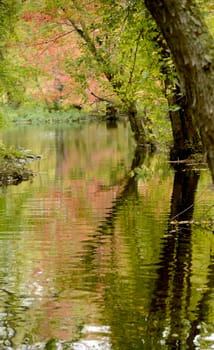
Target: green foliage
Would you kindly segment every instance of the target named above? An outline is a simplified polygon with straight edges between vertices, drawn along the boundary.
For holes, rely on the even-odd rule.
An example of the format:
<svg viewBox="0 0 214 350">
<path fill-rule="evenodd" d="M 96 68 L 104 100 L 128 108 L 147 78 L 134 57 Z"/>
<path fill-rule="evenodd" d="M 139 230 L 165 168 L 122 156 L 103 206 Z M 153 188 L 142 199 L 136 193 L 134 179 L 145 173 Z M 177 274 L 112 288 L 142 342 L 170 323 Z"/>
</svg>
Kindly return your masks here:
<svg viewBox="0 0 214 350">
<path fill-rule="evenodd" d="M 82 3 L 80 2 L 73 1 L 63 3 L 63 18 L 66 18 L 68 26 L 73 27 L 80 34 L 78 43 L 80 50 L 80 56 L 74 59 L 68 51 L 66 63 L 66 69 L 81 85 L 84 91 L 88 86 L 88 78 L 94 78 L 103 87 L 103 91 L 108 91 L 115 94 L 120 98 L 124 105 L 125 109 L 130 102 L 136 101 L 148 109 L 152 111 L 157 104 L 163 102 L 163 97 L 161 87 L 160 72 L 160 68 L 157 48 L 151 40 L 151 35 L 148 37 L 151 25 L 151 21 L 141 2 L 128 3 L 127 5 L 113 1 L 108 2 L 104 1 L 98 2 L 92 6 L 86 2 Z M 62 13 L 59 11 L 56 12 L 57 19 L 62 18 Z M 53 2 L 47 7 L 53 11 Z"/>
<path fill-rule="evenodd" d="M 70 108 L 66 110 L 54 110 L 48 109 L 48 107 L 44 105 L 39 105 L 27 103 L 21 105 L 17 110 L 9 106 L 5 105 L 2 106 L 0 111 L 3 117 L 3 121 L 7 124 L 11 122 L 12 123 L 16 122 L 20 123 L 41 124 L 61 123 L 62 124 L 73 123 L 71 124 L 83 122 L 82 123 L 90 121 L 92 118 L 92 116 L 87 115 L 83 112 L 74 108 Z"/>
<path fill-rule="evenodd" d="M 24 157 L 26 156 L 26 153 L 23 151 L 14 149 L 12 146 L 8 148 L 2 143 L 0 143 L 0 159 L 8 159 L 12 160 Z"/>
<path fill-rule="evenodd" d="M 33 93 L 38 86 L 29 85 L 29 81 L 37 74 L 39 78 L 54 75 L 57 62 L 51 62 L 48 57 L 46 62 L 50 72 L 42 71 L 37 62 L 32 62 L 32 67 L 27 69 L 20 58 L 14 65 L 14 54 L 19 57 L 20 47 L 11 47 L 13 40 L 19 36 L 35 44 L 31 46 L 25 46 L 24 51 L 29 55 L 48 49 L 61 42 L 62 51 L 69 35 L 75 37 L 79 51 L 79 55 L 73 55 L 72 49 L 64 52 L 64 60 L 59 68 L 67 73 L 78 83 L 74 88 L 76 92 L 84 98 L 88 98 L 86 91 L 94 91 L 90 81 L 95 81 L 101 88 L 100 97 L 112 96 L 116 103 L 123 103 L 124 111 L 131 102 L 136 102 L 140 111 L 145 111 L 152 120 L 155 128 L 157 122 L 162 123 L 161 127 L 168 123 L 165 118 L 167 111 L 163 82 L 166 77 L 164 71 L 165 67 L 173 85 L 177 80 L 170 55 L 166 57 L 161 57 L 161 49 L 157 42 L 159 35 L 156 26 L 141 1 L 135 1 L 119 2 L 114 0 L 88 1 L 67 0 L 26 2 L 22 4 L 16 0 L 10 0 L 7 4 L 3 1 L 0 6 L 1 32 L 1 43 L 0 54 L 4 58 L 0 63 L 0 90 L 1 100 L 14 106 L 18 106 L 25 98 L 24 84 L 28 93 Z M 209 21 L 211 21 L 210 10 L 214 9 L 210 1 L 201 0 L 201 6 Z M 45 42 L 47 46 L 43 46 L 38 43 Z M 40 113 L 50 120 L 46 113 Z"/>
<path fill-rule="evenodd" d="M 27 69 L 22 67 L 22 62 L 19 61 L 19 57 L 20 53 L 15 51 L 14 48 L 15 43 L 19 40 L 15 29 L 18 23 L 19 19 L 19 13 L 21 9 L 21 5 L 20 1 L 14 0 L 10 0 L 4 1 L 4 0 L 0 2 L 0 70 L 0 97 L 2 102 L 6 102 L 11 103 L 15 105 L 20 103 L 23 98 L 24 94 L 24 77 L 26 77 L 26 73 Z M 14 61 L 14 55 L 16 58 Z"/>
<path fill-rule="evenodd" d="M 11 37 L 15 35 L 14 30 L 14 26 L 17 20 L 17 15 L 20 8 L 20 2 L 16 0 L 2 0 L 0 3 L 0 35 L 1 39 L 0 46 L 0 50 L 4 50 L 5 46 L 9 37 Z"/>
</svg>

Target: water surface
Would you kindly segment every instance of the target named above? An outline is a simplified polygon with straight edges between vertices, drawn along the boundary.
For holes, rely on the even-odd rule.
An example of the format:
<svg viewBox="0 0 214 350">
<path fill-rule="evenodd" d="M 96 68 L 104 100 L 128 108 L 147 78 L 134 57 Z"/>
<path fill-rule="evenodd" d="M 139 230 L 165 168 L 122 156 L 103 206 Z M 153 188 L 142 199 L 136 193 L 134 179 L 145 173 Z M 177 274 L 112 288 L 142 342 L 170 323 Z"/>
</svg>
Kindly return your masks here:
<svg viewBox="0 0 214 350">
<path fill-rule="evenodd" d="M 214 349 L 214 241 L 212 220 L 214 216 L 214 197 L 209 174 L 206 169 L 191 171 L 182 167 L 175 171 L 170 167 L 165 154 L 159 152 L 153 155 L 136 151 L 129 129 L 124 123 L 113 129 L 106 128 L 105 124 L 92 124 L 77 128 L 54 126 L 39 127 L 21 126 L 2 131 L 1 136 L 5 143 L 29 149 L 43 157 L 31 166 L 37 174 L 32 182 L 24 182 L 19 185 L 0 189 L 0 349 L 14 350 L 55 349 L 93 350 L 186 349 Z"/>
</svg>

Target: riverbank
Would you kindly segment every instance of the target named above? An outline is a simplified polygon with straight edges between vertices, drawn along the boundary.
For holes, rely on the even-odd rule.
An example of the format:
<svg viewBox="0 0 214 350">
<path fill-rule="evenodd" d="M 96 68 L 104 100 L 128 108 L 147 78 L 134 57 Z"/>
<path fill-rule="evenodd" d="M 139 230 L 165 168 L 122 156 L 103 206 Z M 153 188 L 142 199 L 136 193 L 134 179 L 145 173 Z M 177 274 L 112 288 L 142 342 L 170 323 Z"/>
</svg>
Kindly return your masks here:
<svg viewBox="0 0 214 350">
<path fill-rule="evenodd" d="M 22 182 L 22 181 L 26 181 L 32 179 L 35 175 L 33 171 L 29 168 L 29 164 L 33 161 L 41 159 L 41 156 L 37 156 L 32 154 L 29 150 L 16 150 L 11 148 L 7 148 L 2 143 L 0 146 L 0 186 L 16 185 Z"/>
</svg>

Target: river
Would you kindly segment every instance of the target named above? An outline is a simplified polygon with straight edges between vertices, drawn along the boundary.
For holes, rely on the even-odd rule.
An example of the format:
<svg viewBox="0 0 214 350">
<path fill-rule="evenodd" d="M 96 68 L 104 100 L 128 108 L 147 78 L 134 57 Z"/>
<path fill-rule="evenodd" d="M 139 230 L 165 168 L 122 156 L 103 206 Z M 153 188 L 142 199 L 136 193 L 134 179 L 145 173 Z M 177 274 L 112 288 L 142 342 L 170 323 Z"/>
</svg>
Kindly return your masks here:
<svg viewBox="0 0 214 350">
<path fill-rule="evenodd" d="M 5 144 L 32 150 L 36 154 L 42 156 L 41 160 L 29 164 L 36 174 L 33 180 L 24 182 L 16 186 L 1 187 L 0 199 L 0 350 L 35 350 L 39 349 L 54 350 L 92 350 L 214 349 L 214 236 L 213 232 L 214 196 L 210 175 L 206 167 L 177 167 L 175 171 L 167 160 L 167 153 L 159 151 L 151 155 L 145 150 L 136 150 L 129 128 L 122 123 L 116 128 L 107 128 L 104 123 L 94 123 L 76 127 L 47 125 L 43 126 L 22 125 L 1 130 L 1 139 Z"/>
</svg>

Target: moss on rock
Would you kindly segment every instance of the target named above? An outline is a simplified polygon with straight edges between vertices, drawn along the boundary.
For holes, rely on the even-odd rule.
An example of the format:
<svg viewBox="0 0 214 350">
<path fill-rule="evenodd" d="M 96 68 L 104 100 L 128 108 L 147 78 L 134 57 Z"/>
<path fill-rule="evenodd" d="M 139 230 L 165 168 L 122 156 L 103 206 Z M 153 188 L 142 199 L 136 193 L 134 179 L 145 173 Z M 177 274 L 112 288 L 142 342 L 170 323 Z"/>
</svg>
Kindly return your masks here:
<svg viewBox="0 0 214 350">
<path fill-rule="evenodd" d="M 16 150 L 12 148 L 7 149 L 4 145 L 0 145 L 0 186 L 15 185 L 19 184 L 23 181 L 31 180 L 35 174 L 27 165 L 32 161 L 40 159 L 42 157 L 33 155 L 29 150 Z"/>
</svg>

